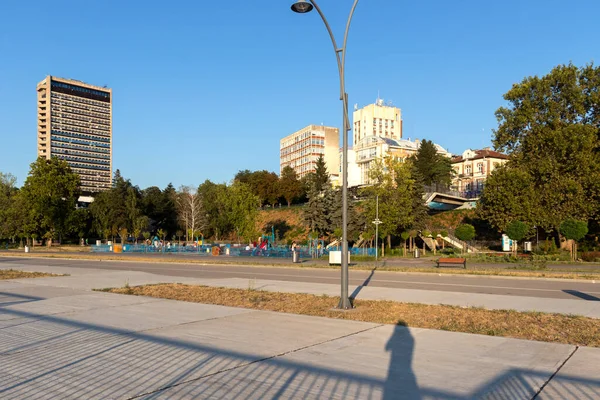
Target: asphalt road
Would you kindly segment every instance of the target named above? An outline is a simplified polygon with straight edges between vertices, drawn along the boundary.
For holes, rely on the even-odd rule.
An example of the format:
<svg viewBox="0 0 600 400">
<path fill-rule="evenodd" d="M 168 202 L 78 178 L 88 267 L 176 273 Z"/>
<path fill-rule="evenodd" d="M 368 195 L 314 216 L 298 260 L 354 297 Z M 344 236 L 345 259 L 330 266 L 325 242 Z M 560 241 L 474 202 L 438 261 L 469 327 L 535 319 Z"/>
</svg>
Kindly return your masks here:
<svg viewBox="0 0 600 400">
<path fill-rule="evenodd" d="M 592 282 L 509 278 L 474 276 L 461 276 L 426 274 L 412 274 L 396 272 L 372 271 L 360 271 L 350 270 L 350 290 L 357 286 L 366 284 L 370 287 L 400 288 L 469 293 L 495 294 L 544 298 L 577 299 L 584 301 L 600 301 L 600 281 Z M 32 269 L 37 265 L 59 266 L 116 270 L 131 270 L 148 272 L 161 275 L 206 278 L 212 279 L 229 278 L 259 279 L 285 281 L 324 283 L 337 283 L 340 279 L 339 271 L 331 269 L 264 267 L 253 266 L 207 265 L 172 263 L 121 262 L 107 261 L 76 260 L 11 257 L 0 257 L 0 267 L 5 263 L 16 263 Z"/>
</svg>

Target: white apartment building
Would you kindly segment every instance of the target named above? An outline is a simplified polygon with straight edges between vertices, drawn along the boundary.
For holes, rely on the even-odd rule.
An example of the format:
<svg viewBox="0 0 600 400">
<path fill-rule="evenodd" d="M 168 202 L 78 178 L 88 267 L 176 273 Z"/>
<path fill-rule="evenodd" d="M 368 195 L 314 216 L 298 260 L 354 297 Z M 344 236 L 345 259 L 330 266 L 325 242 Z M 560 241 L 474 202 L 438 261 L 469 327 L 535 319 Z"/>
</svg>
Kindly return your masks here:
<svg viewBox="0 0 600 400">
<path fill-rule="evenodd" d="M 417 138 L 414 141 L 401 139 L 397 140 L 385 137 L 369 136 L 360 140 L 353 148 L 356 167 L 349 169 L 349 186 L 369 185 L 369 173 L 375 160 L 391 156 L 401 161 L 405 161 L 409 157 L 417 153 L 421 143 Z M 438 144 L 434 144 L 438 153 L 450 158 L 451 153 Z M 355 185 L 350 185 L 351 181 Z M 350 176 L 351 172 L 354 176 Z"/>
<path fill-rule="evenodd" d="M 337 180 L 337 174 L 340 168 L 339 159 L 339 129 L 334 127 L 329 127 L 317 125 L 310 125 L 302 129 L 287 136 L 280 140 L 280 174 L 284 167 L 289 166 L 295 170 L 299 178 L 301 178 L 316 170 L 316 161 L 322 154 L 328 171 L 333 180 Z"/>
<path fill-rule="evenodd" d="M 376 103 L 368 105 L 360 109 L 356 105 L 353 114 L 353 144 L 355 145 L 365 138 L 371 136 L 376 136 L 398 140 L 402 139 L 402 118 L 401 109 L 391 105 L 385 105 L 383 99 L 377 99 Z"/>
</svg>

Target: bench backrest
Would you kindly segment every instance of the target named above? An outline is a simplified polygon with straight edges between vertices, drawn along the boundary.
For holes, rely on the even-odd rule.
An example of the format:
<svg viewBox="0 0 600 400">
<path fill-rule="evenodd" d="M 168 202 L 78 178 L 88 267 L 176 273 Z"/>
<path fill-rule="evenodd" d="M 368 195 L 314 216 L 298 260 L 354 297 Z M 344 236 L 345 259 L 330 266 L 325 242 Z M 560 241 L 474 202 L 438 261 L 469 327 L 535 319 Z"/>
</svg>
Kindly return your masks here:
<svg viewBox="0 0 600 400">
<path fill-rule="evenodd" d="M 467 260 L 464 258 L 441 258 L 437 261 L 439 262 L 446 263 L 463 263 Z"/>
</svg>

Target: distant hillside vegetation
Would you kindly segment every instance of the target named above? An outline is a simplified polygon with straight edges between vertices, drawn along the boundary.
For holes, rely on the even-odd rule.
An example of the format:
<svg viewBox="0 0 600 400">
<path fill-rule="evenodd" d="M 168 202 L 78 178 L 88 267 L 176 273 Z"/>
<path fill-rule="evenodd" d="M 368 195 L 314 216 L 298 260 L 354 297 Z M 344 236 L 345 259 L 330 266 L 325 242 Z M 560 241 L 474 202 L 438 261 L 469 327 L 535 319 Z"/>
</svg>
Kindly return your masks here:
<svg viewBox="0 0 600 400">
<path fill-rule="evenodd" d="M 291 243 L 293 241 L 301 241 L 306 240 L 309 232 L 308 228 L 304 223 L 302 214 L 304 206 L 294 206 L 292 207 L 273 208 L 259 211 L 257 222 L 257 229 L 266 234 L 270 234 L 273 226 L 275 231 L 276 239 L 281 242 Z"/>
</svg>

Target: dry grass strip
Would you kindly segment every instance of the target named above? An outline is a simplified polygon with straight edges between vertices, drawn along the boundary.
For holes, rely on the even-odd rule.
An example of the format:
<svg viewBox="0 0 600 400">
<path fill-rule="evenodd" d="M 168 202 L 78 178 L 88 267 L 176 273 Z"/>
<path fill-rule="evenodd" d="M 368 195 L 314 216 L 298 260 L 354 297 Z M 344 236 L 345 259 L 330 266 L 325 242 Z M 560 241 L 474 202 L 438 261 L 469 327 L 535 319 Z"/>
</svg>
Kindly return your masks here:
<svg viewBox="0 0 600 400">
<path fill-rule="evenodd" d="M 11 269 L 7 270 L 0 270 L 0 280 L 16 279 L 27 278 L 34 278 L 43 277 L 60 276 L 54 274 L 35 272 L 27 272 L 16 270 Z"/>
<path fill-rule="evenodd" d="M 439 305 L 428 305 L 387 301 L 355 300 L 355 310 L 344 312 L 334 310 L 340 298 L 325 296 L 270 292 L 248 289 L 236 289 L 176 284 L 160 284 L 105 290 L 114 293 L 127 294 L 202 303 L 246 308 L 368 322 L 403 325 L 407 326 L 504 337 L 587 346 L 600 347 L 600 319 L 554 314 L 492 310 Z"/>
</svg>

